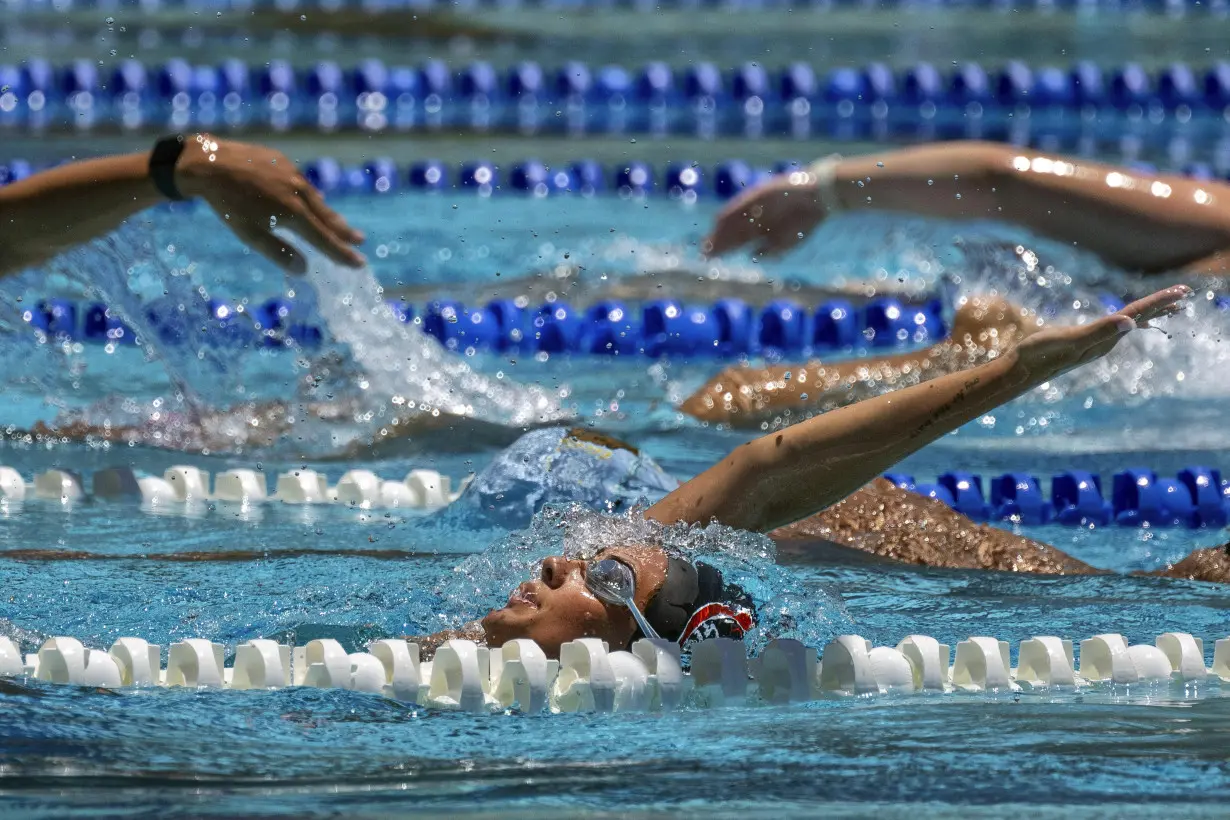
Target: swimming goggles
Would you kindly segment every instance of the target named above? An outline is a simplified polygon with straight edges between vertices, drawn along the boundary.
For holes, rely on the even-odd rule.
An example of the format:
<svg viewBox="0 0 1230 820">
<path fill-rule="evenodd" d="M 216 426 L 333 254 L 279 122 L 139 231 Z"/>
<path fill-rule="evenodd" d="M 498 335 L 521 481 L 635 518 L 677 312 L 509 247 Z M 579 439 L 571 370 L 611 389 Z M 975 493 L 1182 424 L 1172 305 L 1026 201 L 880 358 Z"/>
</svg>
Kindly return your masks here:
<svg viewBox="0 0 1230 820">
<path fill-rule="evenodd" d="M 585 581 L 587 588 L 600 600 L 609 604 L 627 607 L 644 636 L 651 639 L 658 639 L 659 635 L 647 621 L 636 605 L 634 598 L 635 594 L 635 576 L 631 568 L 622 562 L 611 558 L 589 561 L 586 572 Z"/>
</svg>

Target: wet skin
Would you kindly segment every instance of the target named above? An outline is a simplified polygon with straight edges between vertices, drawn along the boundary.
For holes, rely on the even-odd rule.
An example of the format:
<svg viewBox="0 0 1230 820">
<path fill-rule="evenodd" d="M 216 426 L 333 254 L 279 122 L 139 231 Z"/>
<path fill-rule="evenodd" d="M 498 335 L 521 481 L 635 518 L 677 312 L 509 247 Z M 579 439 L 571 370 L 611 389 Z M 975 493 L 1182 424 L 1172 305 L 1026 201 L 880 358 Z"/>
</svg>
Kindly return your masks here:
<svg viewBox="0 0 1230 820">
<path fill-rule="evenodd" d="M 484 617 L 480 624 L 488 645 L 499 646 L 516 638 L 527 638 L 535 641 L 549 657 L 558 657 L 561 644 L 589 636 L 605 640 L 613 650 L 626 648 L 636 632 L 636 624 L 628 609 L 600 601 L 586 586 L 587 561 L 554 556 L 544 560 L 539 578 L 522 583 L 510 596 L 507 604 Z M 635 546 L 610 548 L 599 552 L 595 559 L 612 558 L 625 564 L 632 570 L 636 582 L 635 600 L 642 613 L 665 581 L 668 563 L 666 553 L 661 549 Z"/>
</svg>

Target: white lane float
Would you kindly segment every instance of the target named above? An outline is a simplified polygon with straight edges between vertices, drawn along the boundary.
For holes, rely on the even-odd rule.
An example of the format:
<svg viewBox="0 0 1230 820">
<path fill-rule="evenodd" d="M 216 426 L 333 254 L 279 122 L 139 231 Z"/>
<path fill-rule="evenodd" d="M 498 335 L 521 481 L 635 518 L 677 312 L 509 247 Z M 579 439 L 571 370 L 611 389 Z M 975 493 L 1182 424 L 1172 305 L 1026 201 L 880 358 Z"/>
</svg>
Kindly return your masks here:
<svg viewBox="0 0 1230 820">
<path fill-rule="evenodd" d="M 256 639 L 237 646 L 232 673 L 230 677 L 230 688 L 239 690 L 258 689 L 276 689 L 289 686 L 291 682 L 291 650 L 289 646 L 278 644 L 274 641 L 266 639 Z"/>
<path fill-rule="evenodd" d="M 840 635 L 826 646 L 822 655 L 795 640 L 773 640 L 757 658 L 748 659 L 743 644 L 729 639 L 711 639 L 693 647 L 690 668 L 685 672 L 678 647 L 662 640 L 639 640 L 627 651 L 611 651 L 607 643 L 590 637 L 562 645 L 559 661 L 548 658 L 534 642 L 522 639 L 491 650 L 466 640 L 446 640 L 431 660 L 422 661 L 418 645 L 395 639 L 374 640 L 363 652 L 347 653 L 337 640 L 323 638 L 295 648 L 255 638 L 236 647 L 231 667 L 224 665 L 225 647 L 204 639 L 179 640 L 168 648 L 166 669 L 160 668 L 161 648 L 138 638 L 119 638 L 107 652 L 88 648 L 71 636 L 52 637 L 24 660 L 15 641 L 0 637 L 0 677 L 27 677 L 46 682 L 108 688 L 146 686 L 272 690 L 294 686 L 336 689 L 377 695 L 429 708 L 481 713 L 514 709 L 529 713 L 602 713 L 667 711 L 684 706 L 713 708 L 761 702 L 771 704 L 799 703 L 823 698 L 935 692 L 1003 693 L 1022 690 L 1172 683 L 1202 695 L 1208 687 L 1189 688 L 1193 682 L 1230 684 L 1230 637 L 1216 641 L 1212 668 L 1204 667 L 1203 641 L 1187 633 L 1171 632 L 1158 636 L 1153 644 L 1129 645 L 1121 635 L 1103 634 L 1081 641 L 1079 673 L 1072 640 L 1040 635 L 1020 642 L 1017 668 L 1010 668 L 1007 642 L 979 635 L 957 643 L 950 666 L 949 647 L 926 635 L 910 635 L 895 647 L 875 646 L 859 635 Z"/>
<path fill-rule="evenodd" d="M 214 481 L 214 500 L 244 504 L 264 503 L 268 498 L 268 489 L 265 475 L 249 469 L 232 469 L 218 474 Z"/>
<path fill-rule="evenodd" d="M 123 465 L 92 471 L 89 496 L 79 474 L 69 470 L 53 469 L 37 474 L 28 485 L 17 470 L 0 465 L 0 502 L 19 502 L 30 498 L 56 502 L 66 507 L 88 498 L 111 501 L 131 501 L 158 508 L 214 502 L 254 505 L 275 502 L 294 505 L 339 504 L 365 510 L 396 508 L 426 510 L 443 508 L 457 499 L 473 477 L 469 476 L 453 491 L 451 478 L 431 470 L 414 469 L 400 481 L 384 479 L 367 470 L 349 470 L 332 488 L 325 475 L 307 468 L 283 472 L 274 479 L 274 492 L 270 494 L 265 473 L 247 468 L 234 468 L 217 474 L 210 491 L 210 473 L 194 466 L 178 465 L 167 469 L 162 476 L 145 475 Z"/>
<path fill-rule="evenodd" d="M 26 495 L 26 486 L 22 477 L 16 470 L 10 467 L 0 466 L 0 501 L 5 500 L 21 501 Z"/>
<path fill-rule="evenodd" d="M 1076 679 L 1073 642 L 1052 636 L 1032 637 L 1020 643 L 1018 666 L 1015 676 L 1017 684 L 1033 688 L 1058 687 L 1071 687 L 1076 685 Z"/>
<path fill-rule="evenodd" d="M 70 505 L 74 502 L 82 500 L 85 496 L 79 476 L 72 472 L 64 470 L 52 469 L 36 475 L 33 483 L 34 497 L 59 502 L 65 505 Z"/>
<path fill-rule="evenodd" d="M 1133 684 L 1170 679 L 1176 671 L 1165 651 L 1157 647 L 1142 644 L 1129 646 L 1127 641 L 1121 634 L 1101 634 L 1081 642 L 1080 676 L 1087 681 L 1120 684 Z M 1178 633 L 1166 633 L 1173 636 Z"/>
</svg>

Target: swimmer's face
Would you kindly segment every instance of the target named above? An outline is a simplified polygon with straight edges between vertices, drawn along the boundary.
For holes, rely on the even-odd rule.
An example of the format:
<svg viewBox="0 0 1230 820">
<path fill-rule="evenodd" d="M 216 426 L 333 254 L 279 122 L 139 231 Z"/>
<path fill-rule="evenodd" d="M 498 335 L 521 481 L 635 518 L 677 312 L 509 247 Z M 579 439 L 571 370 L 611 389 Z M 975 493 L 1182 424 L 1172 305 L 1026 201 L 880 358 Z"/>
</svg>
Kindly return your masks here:
<svg viewBox="0 0 1230 820">
<path fill-rule="evenodd" d="M 607 641 L 612 650 L 625 648 L 636 630 L 635 621 L 627 608 L 605 603 L 596 597 L 586 586 L 587 561 L 556 556 L 544 560 L 539 578 L 523 583 L 511 594 L 507 605 L 488 614 L 482 621 L 488 644 L 496 648 L 513 639 L 527 638 L 536 642 L 549 657 L 557 658 L 561 644 L 584 637 L 593 637 Z M 611 558 L 621 561 L 633 570 L 636 583 L 635 600 L 642 613 L 663 584 L 668 566 L 666 554 L 660 549 L 648 547 L 619 547 L 601 551 L 595 560 Z"/>
</svg>

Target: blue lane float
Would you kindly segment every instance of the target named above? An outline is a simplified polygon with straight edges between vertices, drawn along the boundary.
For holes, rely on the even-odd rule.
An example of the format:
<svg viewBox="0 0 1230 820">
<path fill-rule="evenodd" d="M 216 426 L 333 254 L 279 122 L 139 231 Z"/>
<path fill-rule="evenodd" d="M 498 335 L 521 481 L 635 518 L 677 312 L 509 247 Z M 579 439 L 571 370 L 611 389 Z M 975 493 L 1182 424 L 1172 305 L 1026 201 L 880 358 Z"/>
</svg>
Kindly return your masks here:
<svg viewBox="0 0 1230 820">
<path fill-rule="evenodd" d="M 451 350 L 480 352 L 516 350 L 551 354 L 672 356 L 808 355 L 814 352 L 852 350 L 876 338 L 868 323 L 889 310 L 904 314 L 909 332 L 891 336 L 891 344 L 900 347 L 934 343 L 947 333 L 939 300 L 908 306 L 894 299 L 874 300 L 858 310 L 845 301 L 826 302 L 812 308 L 790 300 L 775 300 L 758 309 L 741 300 L 726 298 L 707 304 L 686 304 L 670 298 L 630 305 L 610 299 L 581 310 L 561 301 L 534 307 L 503 298 L 478 307 L 453 300 L 437 300 L 420 307 L 403 301 L 389 300 L 388 309 L 399 321 L 416 324 Z M 152 302 L 144 317 L 161 342 L 280 346 L 292 342 L 303 345 L 318 344 L 324 336 L 291 300 L 277 298 L 249 306 L 216 300 L 189 308 L 176 304 Z M 42 300 L 23 314 L 26 322 L 48 336 L 92 343 L 133 343 L 137 337 L 114 313 L 101 303 L 79 305 L 67 299 Z"/>
<path fill-rule="evenodd" d="M 1090 526 L 1220 528 L 1230 520 L 1230 481 L 1224 480 L 1219 470 L 1195 465 L 1181 470 L 1176 477 L 1161 476 L 1149 468 L 1128 468 L 1112 475 L 1111 499 L 1104 498 L 1102 481 L 1099 474 L 1073 469 L 1052 476 L 1050 499 L 1045 498 L 1039 478 L 1023 472 L 1001 474 L 990 481 L 990 501 L 985 500 L 981 476 L 958 471 L 942 474 L 935 483 L 917 483 L 912 475 L 888 472 L 883 478 L 908 491 L 935 499 L 977 522 L 999 521 L 1028 526 L 1050 524 L 1086 527 Z"/>
<path fill-rule="evenodd" d="M 420 307 L 404 301 L 388 300 L 389 311 L 400 321 L 417 324 L 451 350 L 480 352 L 513 350 L 552 354 L 738 357 L 743 355 L 802 356 L 823 352 L 916 347 L 935 343 L 947 335 L 943 306 L 939 298 L 916 304 L 885 296 L 858 307 L 843 299 L 828 300 L 813 307 L 788 299 L 777 299 L 757 308 L 740 299 L 724 298 L 708 304 L 688 304 L 668 298 L 630 305 L 608 299 L 580 311 L 562 300 L 535 307 L 504 298 L 480 306 L 440 299 Z M 192 307 L 158 301 L 147 306 L 144 318 L 162 343 L 177 344 L 188 342 L 232 346 L 319 345 L 324 333 L 291 299 L 275 298 L 249 306 L 215 299 Z M 23 313 L 25 322 L 48 337 L 93 343 L 133 344 L 137 337 L 115 311 L 100 303 L 78 304 L 66 299 L 44 299 Z M 1099 300 L 1108 312 L 1121 308 L 1122 302 L 1108 295 Z M 961 487 L 946 488 L 955 497 L 960 497 Z M 1077 487 L 1071 491 L 1074 499 L 1081 495 Z"/>
<path fill-rule="evenodd" d="M 193 65 L 180 57 L 151 66 L 129 58 L 104 75 L 88 59 L 57 66 L 42 58 L 0 66 L 0 123 L 43 128 L 69 124 L 78 129 L 117 125 L 128 130 L 183 128 L 253 127 L 382 130 L 461 128 L 512 130 L 525 134 L 648 133 L 759 137 L 828 135 L 867 138 L 883 127 L 953 137 L 985 126 L 991 139 L 1031 126 L 1071 135 L 1093 127 L 1112 140 L 1144 118 L 1219 123 L 1230 103 L 1230 61 L 1196 66 L 1176 62 L 1150 72 L 1134 61 L 1108 68 L 1084 60 L 1068 66 L 1031 65 L 1016 59 L 994 67 L 966 61 L 946 68 L 923 62 L 895 70 L 882 63 L 830 68 L 821 73 L 805 62 L 768 69 L 755 63 L 723 68 L 707 62 L 676 69 L 658 61 L 641 67 L 593 66 L 574 60 L 554 69 L 525 61 L 500 72 L 487 62 L 452 65 L 434 59 L 419 65 L 389 65 L 370 57 L 347 67 L 328 60 L 298 69 L 282 59 L 253 67 L 232 59 L 216 65 Z"/>
</svg>

